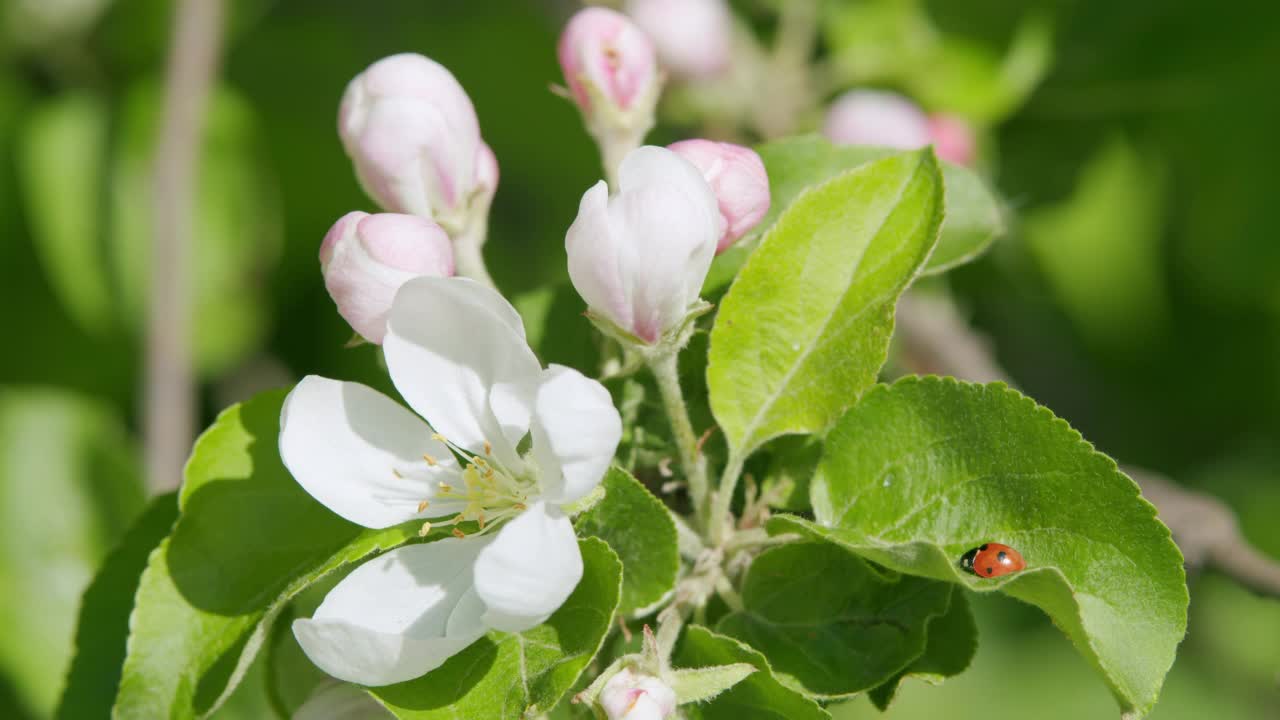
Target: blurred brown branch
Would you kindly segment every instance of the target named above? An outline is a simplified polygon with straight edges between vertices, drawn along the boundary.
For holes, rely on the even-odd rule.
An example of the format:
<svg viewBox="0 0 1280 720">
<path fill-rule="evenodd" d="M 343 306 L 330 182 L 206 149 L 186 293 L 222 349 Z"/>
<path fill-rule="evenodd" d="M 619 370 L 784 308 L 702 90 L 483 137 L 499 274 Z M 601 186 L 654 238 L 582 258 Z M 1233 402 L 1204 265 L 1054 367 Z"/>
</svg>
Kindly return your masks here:
<svg viewBox="0 0 1280 720">
<path fill-rule="evenodd" d="M 148 484 L 155 493 L 178 486 L 193 434 L 195 394 L 192 374 L 190 265 L 192 220 L 206 109 L 219 62 L 223 17 L 223 0 L 177 0 L 168 59 L 161 124 L 154 170 L 153 231 L 150 262 L 145 391 L 145 423 Z"/>
<path fill-rule="evenodd" d="M 1139 485 L 1144 496 L 1157 507 L 1160 518 L 1170 529 L 1184 556 L 1189 569 L 1213 568 L 1261 595 L 1280 598 L 1280 563 L 1257 550 L 1241 535 L 1234 514 L 1223 502 L 1208 495 L 1188 490 L 1152 471 L 1125 465 L 1123 471 Z M 907 293 L 900 300 L 897 311 L 897 337 L 903 342 L 905 363 L 916 372 L 945 374 L 976 382 L 1002 381 L 1013 384 L 996 362 L 985 339 L 974 333 L 948 298 Z"/>
</svg>

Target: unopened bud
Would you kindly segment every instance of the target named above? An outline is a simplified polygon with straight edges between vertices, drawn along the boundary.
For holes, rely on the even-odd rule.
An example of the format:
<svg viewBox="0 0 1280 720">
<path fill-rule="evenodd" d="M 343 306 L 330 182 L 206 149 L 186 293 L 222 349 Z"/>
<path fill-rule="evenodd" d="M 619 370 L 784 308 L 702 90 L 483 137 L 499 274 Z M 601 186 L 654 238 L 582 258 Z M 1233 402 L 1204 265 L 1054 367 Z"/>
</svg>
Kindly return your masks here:
<svg viewBox="0 0 1280 720">
<path fill-rule="evenodd" d="M 654 43 L 660 64 L 674 75 L 692 79 L 708 79 L 722 74 L 730 63 L 732 39 L 732 15 L 725 0 L 628 0 L 626 7 L 627 12 Z"/>
<path fill-rule="evenodd" d="M 971 165 L 975 159 L 977 144 L 973 129 L 964 119 L 954 115 L 942 114 L 933 114 L 928 119 L 929 130 L 938 158 L 961 165 Z"/>
<path fill-rule="evenodd" d="M 694 165 L 665 148 L 646 146 L 631 152 L 622 163 L 615 195 L 603 180 L 584 194 L 577 216 L 565 236 L 570 279 L 595 316 L 601 317 L 647 344 L 657 343 L 666 333 L 681 326 L 695 305 L 724 226 L 713 190 Z"/>
<path fill-rule="evenodd" d="M 372 343 L 380 344 L 385 336 L 387 316 L 397 291 L 408 280 L 421 276 L 451 276 L 454 269 L 452 246 L 446 233 L 432 221 L 421 217 L 398 214 L 370 214 L 356 211 L 343 216 L 326 234 L 320 250 L 320 260 L 326 288 L 337 306 L 339 313 L 359 335 Z"/>
<path fill-rule="evenodd" d="M 496 183 L 496 161 L 481 139 L 475 111 L 469 97 L 451 73 L 441 65 L 421 55 L 406 53 L 380 59 L 349 83 L 339 110 L 339 133 L 361 183 L 368 194 L 385 210 L 431 218 L 454 234 L 472 220 L 473 208 L 479 205 L 487 211 Z"/>
<path fill-rule="evenodd" d="M 748 148 L 734 144 L 698 139 L 676 142 L 668 147 L 698 168 L 715 193 L 720 213 L 725 223 L 725 229 L 718 241 L 716 253 L 722 252 L 756 225 L 768 211 L 771 199 L 768 177 L 763 162 L 757 153 Z"/>
<path fill-rule="evenodd" d="M 601 692 L 598 702 L 610 720 L 665 720 L 674 716 L 677 702 L 676 694 L 668 685 L 656 677 L 638 673 L 629 668 L 624 668 L 612 677 Z"/>
<path fill-rule="evenodd" d="M 836 100 L 829 110 L 824 125 L 824 134 L 837 144 L 879 146 L 903 149 L 918 149 L 931 143 L 928 118 L 914 103 L 894 93 L 869 90 L 856 90 L 845 93 Z"/>
<path fill-rule="evenodd" d="M 587 128 L 599 144 L 608 172 L 614 173 L 625 155 L 640 144 L 653 124 L 653 116 L 661 85 L 652 41 L 625 15 L 603 7 L 587 7 L 573 16 L 561 35 L 558 47 L 558 59 L 575 102 L 581 111 Z"/>
</svg>

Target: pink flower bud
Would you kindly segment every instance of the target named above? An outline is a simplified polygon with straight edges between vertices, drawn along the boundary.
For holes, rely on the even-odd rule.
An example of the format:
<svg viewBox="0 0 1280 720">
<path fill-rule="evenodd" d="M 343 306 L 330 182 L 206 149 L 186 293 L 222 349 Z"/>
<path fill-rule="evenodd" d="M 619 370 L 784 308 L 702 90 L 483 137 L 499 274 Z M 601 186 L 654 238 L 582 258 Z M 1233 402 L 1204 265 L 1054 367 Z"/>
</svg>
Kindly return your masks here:
<svg viewBox="0 0 1280 720">
<path fill-rule="evenodd" d="M 771 199 L 768 176 L 760 156 L 749 148 L 733 144 L 699 139 L 691 139 L 672 144 L 668 148 L 690 162 L 699 170 L 710 185 L 716 196 L 720 213 L 725 222 L 725 229 L 718 241 L 716 253 L 722 252 L 756 225 L 768 211 Z"/>
<path fill-rule="evenodd" d="M 370 214 L 357 211 L 347 214 L 337 221 L 325 236 L 319 253 L 325 284 L 341 315 L 355 331 L 371 343 L 380 344 L 385 334 L 387 316 L 397 291 L 408 280 L 425 275 L 443 277 L 452 275 L 454 268 L 452 246 L 446 233 L 432 221 L 418 216 L 395 214 Z"/>
<path fill-rule="evenodd" d="M 732 39 L 732 15 L 724 0 L 629 0 L 626 6 L 627 12 L 654 43 L 661 65 L 675 75 L 695 79 L 708 79 L 722 74 L 730 63 Z"/>
<path fill-rule="evenodd" d="M 931 115 L 928 120 L 930 134 L 937 154 L 941 159 L 961 165 L 969 165 L 975 160 L 977 142 L 972 128 L 964 119 L 954 115 L 940 114 Z"/>
<path fill-rule="evenodd" d="M 618 12 L 600 7 L 587 7 L 573 16 L 559 38 L 558 59 L 576 102 L 586 116 L 608 111 L 622 116 L 633 110 L 648 114 L 655 99 L 658 81 L 654 49 L 651 41 L 630 19 Z M 607 103 L 608 108 L 593 107 L 596 101 Z"/>
<path fill-rule="evenodd" d="M 927 117 L 915 104 L 898 95 L 886 91 L 854 90 L 839 97 L 828 111 L 824 127 L 824 134 L 837 144 L 879 146 L 903 149 L 914 149 L 926 146 L 931 142 Z"/>
<path fill-rule="evenodd" d="M 601 692 L 599 702 L 609 720 L 665 720 L 674 716 L 677 703 L 677 698 L 674 690 L 658 678 L 636 672 L 629 668 L 625 668 L 610 678 Z"/>
<path fill-rule="evenodd" d="M 339 134 L 365 191 L 385 210 L 430 217 L 455 232 L 467 221 L 468 211 L 478 194 L 486 205 L 493 189 L 482 187 L 482 168 L 478 165 L 482 144 L 476 115 L 470 99 L 451 73 L 441 65 L 421 55 L 405 53 L 388 57 L 376 62 L 349 83 L 339 110 Z"/>
</svg>

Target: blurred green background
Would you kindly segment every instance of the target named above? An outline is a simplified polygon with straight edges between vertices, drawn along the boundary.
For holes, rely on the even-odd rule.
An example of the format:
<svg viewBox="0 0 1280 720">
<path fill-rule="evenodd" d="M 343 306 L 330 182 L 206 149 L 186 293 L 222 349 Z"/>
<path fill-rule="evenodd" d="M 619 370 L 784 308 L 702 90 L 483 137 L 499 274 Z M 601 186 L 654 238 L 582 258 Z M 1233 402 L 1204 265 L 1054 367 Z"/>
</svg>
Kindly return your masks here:
<svg viewBox="0 0 1280 720">
<path fill-rule="evenodd" d="M 1051 27 L 1052 59 L 1046 76 L 1025 101 L 988 113 L 984 168 L 1012 207 L 1011 231 L 984 260 L 951 274 L 949 284 L 1020 386 L 1117 458 L 1154 469 L 1230 502 L 1251 542 L 1280 555 L 1280 237 L 1274 229 L 1275 168 L 1280 160 L 1280 4 L 1265 2 L 935 0 L 925 8 L 941 36 L 974 53 L 1003 54 L 1030 16 Z M 0 7 L 0 299 L 4 348 L 0 359 L 0 718 L 50 717 L 63 681 L 80 593 L 143 503 L 139 430 L 151 165 L 172 4 L 164 0 L 4 0 Z M 470 94 L 502 170 L 487 253 L 493 275 L 510 298 L 566 279 L 563 237 L 582 193 L 599 175 L 596 154 L 573 107 L 547 90 L 559 77 L 553 50 L 560 25 L 576 4 L 549 0 L 410 1 L 236 0 L 230 3 L 224 67 L 209 113 L 197 214 L 193 287 L 202 426 L 229 403 L 311 372 L 387 386 L 373 350 L 342 348 L 350 333 L 323 289 L 316 252 L 326 229 L 347 210 L 374 210 L 356 184 L 335 132 L 337 101 L 350 78 L 382 55 L 419 51 L 449 66 Z M 1107 689 L 1041 614 L 1011 600 L 975 597 L 981 642 L 971 670 L 936 689 L 909 680 L 889 718 L 1089 718 L 1115 715 Z M 1252 596 L 1222 577 L 1192 576 L 1190 630 L 1153 718 L 1280 718 L 1280 603 Z M 575 304 L 557 302 L 549 313 L 559 342 L 543 359 L 569 361 L 592 348 Z M 918 77 L 956 79 L 942 88 L 896 81 L 931 110 L 964 95 L 964 74 L 950 66 L 918 68 Z M 252 676 L 220 717 L 267 717 L 260 683 Z M 767 34 L 769 2 L 735 3 Z M 835 711 L 842 718 L 876 717 L 869 703 L 858 699 Z M 831 3 L 837 9 L 905 5 L 905 0 Z M 837 55 L 842 37 L 832 30 L 818 52 Z M 694 129 L 667 124 L 654 137 L 675 139 Z M 855 23 L 853 37 L 876 32 Z"/>
</svg>

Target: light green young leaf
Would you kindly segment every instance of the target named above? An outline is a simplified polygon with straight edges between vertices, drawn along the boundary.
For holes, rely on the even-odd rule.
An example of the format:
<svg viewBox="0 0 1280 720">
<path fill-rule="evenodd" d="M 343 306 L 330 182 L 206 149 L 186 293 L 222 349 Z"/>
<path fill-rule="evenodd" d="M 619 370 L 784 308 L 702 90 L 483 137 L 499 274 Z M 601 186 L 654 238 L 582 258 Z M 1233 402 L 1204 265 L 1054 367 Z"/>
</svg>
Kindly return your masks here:
<svg viewBox="0 0 1280 720">
<path fill-rule="evenodd" d="M 68 93 L 47 102 L 29 114 L 17 150 L 16 160 L 34 244 L 52 287 L 71 316 L 85 329 L 99 333 L 110 329 L 114 304 L 104 260 L 101 190 L 107 153 L 108 112 L 104 101 L 88 93 Z"/>
<path fill-rule="evenodd" d="M 145 505 L 138 464 L 121 419 L 105 406 L 75 394 L 56 390 L 0 388 L 0 589 L 0 673 L 8 677 L 19 700 L 38 718 L 52 715 L 72 652 L 77 614 L 82 595 L 101 562 Z"/>
<path fill-rule="evenodd" d="M 1101 674 L 1126 712 L 1139 717 L 1152 708 L 1185 630 L 1188 598 L 1181 555 L 1151 505 L 1139 496 L 1138 487 L 1064 422 L 1028 398 L 1000 384 L 978 385 L 937 378 L 908 378 L 872 391 L 831 430 L 811 493 L 817 523 L 781 516 L 770 521 L 770 532 L 798 532 L 836 542 L 884 566 L 905 573 L 949 581 L 978 592 L 1001 591 L 1043 609 Z M 988 542 L 1003 542 L 1022 552 L 1027 570 L 991 580 L 962 571 L 958 561 L 966 551 Z"/>
<path fill-rule="evenodd" d="M 761 554 L 752 564 L 741 592 L 745 608 L 722 618 L 716 630 L 746 642 L 767 655 L 776 675 L 821 699 L 834 699 L 871 689 L 894 677 L 925 650 L 927 624 L 946 612 L 952 590 L 948 584 L 909 576 L 887 577 L 844 548 L 827 542 L 780 545 Z"/>
<path fill-rule="evenodd" d="M 686 705 L 681 708 L 690 720 L 740 720 L 744 718 L 767 720 L 830 720 L 831 716 L 814 701 L 782 684 L 774 675 L 765 656 L 739 641 L 720 635 L 700 626 L 690 626 L 685 632 L 677 648 L 674 659 L 677 665 L 684 667 L 718 666 L 745 663 L 753 666 L 758 670 L 708 702 L 692 705 Z"/>
<path fill-rule="evenodd" d="M 770 210 L 758 226 L 758 234 L 741 241 L 717 257 L 704 285 L 704 294 L 709 294 L 730 282 L 757 246 L 760 235 L 768 231 L 804 190 L 822 183 L 841 173 L 868 162 L 887 157 L 898 151 L 892 149 L 863 146 L 837 146 L 818 135 L 804 135 L 768 142 L 757 147 L 769 174 L 772 199 Z M 977 258 L 1005 231 L 1003 214 L 999 203 L 986 183 L 968 168 L 940 161 L 945 185 L 945 213 L 936 247 L 920 274 L 926 275 L 938 274 Z"/>
<path fill-rule="evenodd" d="M 951 593 L 951 601 L 946 613 L 931 620 L 927 629 L 928 636 L 924 653 L 894 678 L 870 691 L 868 695 L 871 702 L 882 711 L 889 706 L 903 680 L 909 677 L 919 678 L 930 684 L 939 684 L 949 677 L 960 674 L 968 667 L 977 649 L 977 629 L 966 595 L 957 590 Z"/>
<path fill-rule="evenodd" d="M 618 467 L 612 467 L 602 482 L 605 498 L 576 520 L 575 526 L 580 536 L 595 536 L 604 540 L 617 553 L 623 564 L 622 598 L 618 610 L 628 612 L 651 605 L 661 599 L 675 584 L 679 563 L 676 527 L 668 509 L 630 474 Z"/>
<path fill-rule="evenodd" d="M 155 498 L 104 562 L 82 597 L 76 632 L 76 653 L 70 666 L 55 717 L 59 720 L 83 720 L 109 717 L 119 684 L 129 630 L 128 623 L 139 581 L 151 553 L 169 533 L 177 516 L 176 491 Z"/>
<path fill-rule="evenodd" d="M 896 155 L 862 165 L 802 194 L 783 214 L 750 259 L 722 302 L 711 336 L 707 375 L 711 407 L 733 454 L 741 459 L 770 438 L 789 433 L 822 432 L 874 382 L 886 356 L 897 298 L 915 276 L 933 248 L 942 216 L 942 178 L 933 153 L 923 151 Z"/>
<path fill-rule="evenodd" d="M 756 671 L 756 667 L 748 663 L 734 663 L 734 664 L 697 668 L 680 669 L 672 672 L 670 685 L 676 696 L 679 703 L 705 702 L 710 700 L 734 686 Z"/>
<path fill-rule="evenodd" d="M 339 518 L 310 497 L 283 468 L 277 449 L 280 411 L 285 392 L 275 390 L 224 411 L 196 443 L 179 498 L 180 516 L 172 534 L 152 553 L 137 592 L 122 679 L 114 710 L 117 717 L 193 718 L 208 715 L 230 695 L 262 645 L 274 618 L 294 595 L 335 569 L 416 538 L 415 524 L 378 531 L 367 530 Z"/>
<path fill-rule="evenodd" d="M 492 632 L 433 671 L 415 680 L 369 691 L 399 718 L 417 720 L 456 720 L 460 718 L 483 718 L 497 720 L 516 720 L 549 711 L 573 685 L 600 648 L 618 606 L 623 566 L 608 545 L 596 538 L 580 540 L 585 570 L 582 580 L 563 606 L 545 623 L 523 633 Z"/>
</svg>

